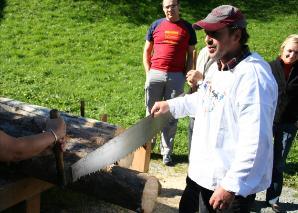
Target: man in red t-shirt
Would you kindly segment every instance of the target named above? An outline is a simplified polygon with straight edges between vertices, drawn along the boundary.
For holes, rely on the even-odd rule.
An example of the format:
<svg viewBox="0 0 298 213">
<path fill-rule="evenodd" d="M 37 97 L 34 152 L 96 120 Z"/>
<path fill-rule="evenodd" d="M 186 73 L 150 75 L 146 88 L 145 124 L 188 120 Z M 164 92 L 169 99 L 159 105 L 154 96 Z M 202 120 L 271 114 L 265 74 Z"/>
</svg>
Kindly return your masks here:
<svg viewBox="0 0 298 213">
<path fill-rule="evenodd" d="M 192 59 L 192 53 L 197 42 L 195 31 L 193 29 L 191 24 L 180 18 L 179 13 L 179 0 L 163 0 L 163 10 L 165 14 L 165 18 L 157 20 L 151 25 L 146 35 L 146 39 L 143 56 L 143 62 L 146 74 L 145 90 L 147 113 L 148 114 L 156 101 L 167 100 L 176 97 L 182 93 L 185 80 L 185 76 L 184 73 L 191 69 Z M 171 157 L 177 126 L 177 120 L 173 119 L 169 121 L 169 125 L 162 130 L 161 145 L 161 153 L 163 156 L 163 163 L 166 165 L 171 165 L 172 161 Z"/>
</svg>

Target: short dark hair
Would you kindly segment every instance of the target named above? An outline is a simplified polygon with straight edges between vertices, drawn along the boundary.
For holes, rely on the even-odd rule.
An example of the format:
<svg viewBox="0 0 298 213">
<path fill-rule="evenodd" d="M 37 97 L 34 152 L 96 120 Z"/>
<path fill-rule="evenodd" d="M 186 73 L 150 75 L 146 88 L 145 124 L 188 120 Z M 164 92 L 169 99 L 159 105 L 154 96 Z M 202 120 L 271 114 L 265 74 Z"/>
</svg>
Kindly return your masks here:
<svg viewBox="0 0 298 213">
<path fill-rule="evenodd" d="M 235 31 L 240 30 L 241 32 L 241 36 L 240 41 L 239 41 L 241 45 L 245 45 L 248 41 L 249 37 L 249 35 L 246 29 L 247 28 L 242 28 L 231 26 L 229 26 L 228 29 L 229 30 L 229 34 L 233 34 Z"/>
<path fill-rule="evenodd" d="M 161 2 L 161 5 L 163 5 L 164 0 Z M 179 0 L 177 0 L 177 4 L 179 5 Z"/>
</svg>

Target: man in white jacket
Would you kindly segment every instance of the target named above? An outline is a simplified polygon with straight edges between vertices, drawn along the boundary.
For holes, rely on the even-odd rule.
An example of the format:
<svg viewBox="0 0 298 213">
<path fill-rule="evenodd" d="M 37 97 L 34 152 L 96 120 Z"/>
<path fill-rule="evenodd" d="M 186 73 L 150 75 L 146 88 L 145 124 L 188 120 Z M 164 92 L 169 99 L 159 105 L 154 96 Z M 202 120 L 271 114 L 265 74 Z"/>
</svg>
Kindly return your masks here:
<svg viewBox="0 0 298 213">
<path fill-rule="evenodd" d="M 156 102 L 151 111 L 155 117 L 170 111 L 175 118 L 179 118 L 195 114 L 195 121 L 192 139 L 192 146 L 190 151 L 187 184 L 181 199 L 179 207 L 179 212 L 193 213 L 199 210 L 200 213 L 217 212 L 217 210 L 225 210 L 222 212 L 249 212 L 255 197 L 255 193 L 265 190 L 270 185 L 272 169 L 272 127 L 277 99 L 277 86 L 268 64 L 258 53 L 251 53 L 246 43 L 249 37 L 246 30 L 246 22 L 245 18 L 239 9 L 229 5 L 222 5 L 212 10 L 205 19 L 196 22 L 193 26 L 197 28 L 204 28 L 206 35 L 205 40 L 210 57 L 217 61 L 217 66 L 211 66 L 198 92 L 166 101 Z"/>
</svg>

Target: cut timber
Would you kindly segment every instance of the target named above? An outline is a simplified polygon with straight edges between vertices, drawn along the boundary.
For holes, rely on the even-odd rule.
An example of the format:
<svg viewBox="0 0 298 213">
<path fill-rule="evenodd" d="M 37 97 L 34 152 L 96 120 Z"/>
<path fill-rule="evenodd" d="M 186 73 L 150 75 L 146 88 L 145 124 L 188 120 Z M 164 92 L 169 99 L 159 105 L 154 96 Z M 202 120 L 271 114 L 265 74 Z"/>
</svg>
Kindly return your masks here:
<svg viewBox="0 0 298 213">
<path fill-rule="evenodd" d="M 156 178 L 148 175 L 117 166 L 113 166 L 109 169 L 102 170 L 79 180 L 79 182 L 73 183 L 69 177 L 70 166 L 77 161 L 104 144 L 114 137 L 119 128 L 113 125 L 95 120 L 70 115 L 66 113 L 60 113 L 61 117 L 65 120 L 67 127 L 67 139 L 66 150 L 64 153 L 64 165 L 66 173 L 67 187 L 81 192 L 91 194 L 103 200 L 137 211 L 151 212 L 154 207 L 155 202 L 159 189 L 159 184 Z M 0 129 L 16 137 L 39 133 L 43 130 L 45 121 L 49 114 L 50 109 L 34 105 L 30 105 L 17 101 L 5 98 L 0 98 Z M 45 153 L 31 159 L 15 163 L 0 165 L 0 184 L 3 172 L 8 171 L 14 171 L 17 173 L 25 174 L 55 184 L 57 183 L 55 163 L 55 159 L 53 154 Z M 33 198 L 32 205 L 36 205 L 38 198 Z M 130 165 L 133 160 L 130 155 L 127 165 Z"/>
<path fill-rule="evenodd" d="M 148 213 L 153 211 L 155 204 L 159 191 L 159 182 L 157 178 L 153 176 L 117 166 L 113 166 L 103 171 L 103 170 L 94 174 L 85 177 L 77 182 L 73 183 L 70 188 L 76 191 L 83 192 L 109 202 L 114 203 L 137 212 L 143 212 Z"/>
</svg>

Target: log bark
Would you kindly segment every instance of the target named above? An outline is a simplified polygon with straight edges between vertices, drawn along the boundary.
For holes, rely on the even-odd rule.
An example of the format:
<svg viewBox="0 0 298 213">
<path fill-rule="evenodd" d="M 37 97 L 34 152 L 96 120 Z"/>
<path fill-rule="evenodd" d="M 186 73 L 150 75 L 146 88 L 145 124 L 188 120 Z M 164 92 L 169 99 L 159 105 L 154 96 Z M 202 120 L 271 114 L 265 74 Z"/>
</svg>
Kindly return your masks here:
<svg viewBox="0 0 298 213">
<path fill-rule="evenodd" d="M 155 204 L 159 191 L 160 185 L 158 179 L 145 173 L 141 173 L 130 169 L 124 168 L 117 166 L 113 166 L 111 167 L 100 171 L 94 174 L 87 176 L 72 184 L 70 186 L 71 189 L 76 191 L 83 192 L 96 197 L 102 200 L 113 203 L 134 211 L 139 212 L 152 212 L 154 208 Z"/>
<path fill-rule="evenodd" d="M 69 114 L 61 112 L 60 115 L 65 121 L 67 128 L 67 141 L 64 154 L 64 160 L 67 183 L 71 183 L 72 181 L 70 177 L 70 166 L 88 154 L 101 146 L 114 137 L 114 136 L 117 131 L 118 127 L 110 124 L 92 119 L 83 118 L 78 116 L 73 116 Z M 42 132 L 46 120 L 49 116 L 50 109 L 34 105 L 31 105 L 17 101 L 5 98 L 0 98 L 0 130 L 3 130 L 7 133 L 16 137 L 34 134 Z M 57 183 L 57 179 L 54 154 L 51 149 L 50 149 L 40 155 L 28 160 L 22 161 L 18 163 L 18 171 L 21 171 L 27 175 L 29 174 L 33 176 L 55 184 Z"/>
<path fill-rule="evenodd" d="M 78 182 L 72 183 L 70 172 L 71 165 L 107 142 L 122 130 L 116 126 L 105 122 L 74 116 L 61 112 L 60 114 L 66 122 L 67 128 L 67 141 L 66 150 L 64 153 L 64 165 L 66 177 L 67 188 L 92 195 L 98 198 L 124 207 L 139 212 L 150 212 L 153 210 L 160 186 L 158 181 L 155 177 L 118 166 L 113 166 L 80 179 Z M 50 109 L 38 106 L 28 104 L 5 98 L 0 98 L 0 129 L 14 136 L 18 137 L 38 133 L 44 129 L 44 124 L 49 114 Z M 57 179 L 54 154 L 49 151 L 31 159 L 16 163 L 6 164 L 0 164 L 0 170 L 2 175 L 5 170 L 35 177 L 51 183 L 57 184 Z M 129 160 L 128 167 L 134 155 L 129 155 Z M 125 166 L 122 160 L 119 165 Z M 0 174 L 0 185 L 1 183 L 1 175 Z"/>
</svg>

